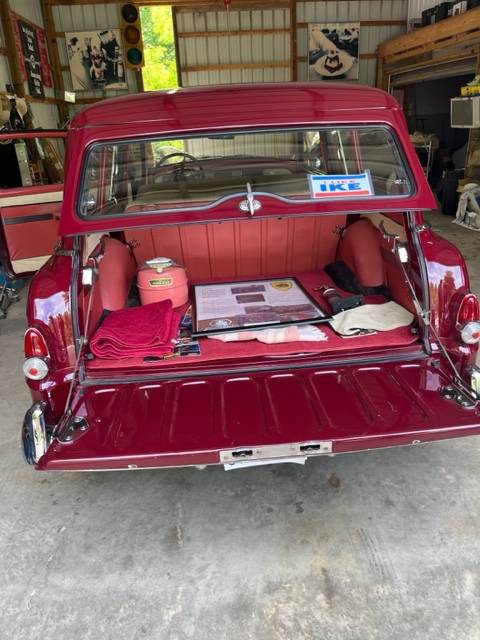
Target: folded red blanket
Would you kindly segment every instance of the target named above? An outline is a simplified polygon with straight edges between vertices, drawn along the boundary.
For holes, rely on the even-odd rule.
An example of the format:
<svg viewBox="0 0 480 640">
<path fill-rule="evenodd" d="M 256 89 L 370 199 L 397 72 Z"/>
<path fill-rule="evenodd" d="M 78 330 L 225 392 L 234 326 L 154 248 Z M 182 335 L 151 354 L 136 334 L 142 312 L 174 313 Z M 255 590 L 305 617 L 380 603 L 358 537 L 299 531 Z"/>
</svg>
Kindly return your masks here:
<svg viewBox="0 0 480 640">
<path fill-rule="evenodd" d="M 114 311 L 109 314 L 90 341 L 90 348 L 93 354 L 100 358 L 113 359 L 152 356 L 161 356 L 171 352 L 175 345 L 175 339 L 178 334 L 180 319 L 180 315 L 172 309 L 171 300 L 166 300 L 156 303 Z"/>
</svg>

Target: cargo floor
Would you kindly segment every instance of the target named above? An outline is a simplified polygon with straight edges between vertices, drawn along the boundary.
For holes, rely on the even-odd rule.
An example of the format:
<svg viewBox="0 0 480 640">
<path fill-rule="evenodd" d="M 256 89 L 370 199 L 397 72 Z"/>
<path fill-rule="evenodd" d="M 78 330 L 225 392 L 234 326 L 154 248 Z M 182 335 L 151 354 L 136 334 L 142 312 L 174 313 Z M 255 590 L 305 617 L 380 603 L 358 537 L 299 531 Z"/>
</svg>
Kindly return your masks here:
<svg viewBox="0 0 480 640">
<path fill-rule="evenodd" d="M 194 366 L 208 362 L 262 358 L 276 358 L 298 354 L 333 354 L 338 352 L 357 351 L 408 346 L 418 340 L 418 335 L 412 332 L 410 326 L 388 331 L 352 337 L 342 337 L 335 333 L 328 324 L 322 322 L 321 327 L 327 339 L 320 342 L 294 342 L 279 344 L 266 344 L 255 341 L 225 343 L 211 338 L 199 338 L 201 354 L 168 359 L 151 362 L 145 362 L 143 358 L 126 358 L 118 360 L 95 358 L 87 362 L 87 369 L 92 372 L 102 370 L 111 370 L 121 368 L 154 368 L 172 366 Z M 287 277 L 296 277 L 310 295 L 327 311 L 321 295 L 316 289 L 325 284 L 334 284 L 324 271 L 291 274 Z M 371 303 L 381 303 L 385 301 L 382 296 L 368 296 L 365 301 Z M 285 277 L 285 273 L 278 276 Z"/>
</svg>

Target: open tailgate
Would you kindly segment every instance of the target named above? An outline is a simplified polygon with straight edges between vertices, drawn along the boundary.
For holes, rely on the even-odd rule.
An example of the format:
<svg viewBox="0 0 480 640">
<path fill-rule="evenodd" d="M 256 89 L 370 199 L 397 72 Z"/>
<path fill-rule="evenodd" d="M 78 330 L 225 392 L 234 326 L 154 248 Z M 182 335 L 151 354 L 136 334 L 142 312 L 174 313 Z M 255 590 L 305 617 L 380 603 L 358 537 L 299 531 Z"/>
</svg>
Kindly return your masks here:
<svg viewBox="0 0 480 640">
<path fill-rule="evenodd" d="M 170 379 L 139 383 L 109 384 L 91 382 L 78 389 L 71 408 L 76 419 L 61 440 L 55 438 L 37 468 L 49 470 L 121 469 L 211 464 L 247 460 L 283 459 L 409 444 L 480 433 L 480 412 L 478 408 L 464 408 L 454 400 L 443 397 L 442 389 L 450 383 L 449 375 L 438 368 L 438 362 L 427 358 L 414 361 L 282 370 Z"/>
</svg>

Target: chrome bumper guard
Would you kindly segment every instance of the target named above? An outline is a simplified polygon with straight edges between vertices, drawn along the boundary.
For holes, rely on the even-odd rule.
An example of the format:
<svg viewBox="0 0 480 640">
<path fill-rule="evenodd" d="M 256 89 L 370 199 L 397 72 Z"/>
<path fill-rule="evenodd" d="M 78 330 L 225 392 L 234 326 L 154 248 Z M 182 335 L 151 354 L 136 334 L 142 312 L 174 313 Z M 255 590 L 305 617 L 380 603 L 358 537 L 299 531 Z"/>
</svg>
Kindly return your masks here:
<svg viewBox="0 0 480 640">
<path fill-rule="evenodd" d="M 25 416 L 22 428 L 22 440 L 24 456 L 28 464 L 34 465 L 38 463 L 49 447 L 51 440 L 46 424 L 44 412 L 45 410 L 45 403 L 35 403 L 27 412 Z"/>
</svg>

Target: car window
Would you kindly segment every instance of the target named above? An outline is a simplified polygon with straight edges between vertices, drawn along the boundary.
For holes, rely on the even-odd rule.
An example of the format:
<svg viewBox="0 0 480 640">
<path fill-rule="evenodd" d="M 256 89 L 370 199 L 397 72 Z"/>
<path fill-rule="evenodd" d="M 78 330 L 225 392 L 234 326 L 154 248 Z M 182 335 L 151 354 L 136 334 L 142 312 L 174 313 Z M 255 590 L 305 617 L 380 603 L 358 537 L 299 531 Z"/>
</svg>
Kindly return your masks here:
<svg viewBox="0 0 480 640">
<path fill-rule="evenodd" d="M 369 189 L 332 194 L 353 198 L 367 195 L 371 197 L 396 197 L 411 194 L 413 188 L 395 138 L 387 127 L 353 127 L 243 132 L 234 132 L 178 138 L 96 144 L 87 155 L 79 201 L 79 213 L 85 217 L 148 211 L 158 211 L 209 205 L 234 194 L 243 194 L 248 190 L 258 193 L 264 193 L 295 201 L 330 196 L 325 191 L 331 188 L 339 190 L 346 188 L 342 176 L 347 176 L 352 184 L 357 184 L 361 175 Z"/>
</svg>

